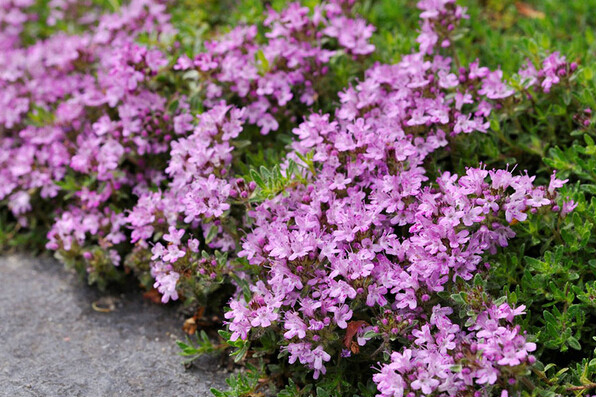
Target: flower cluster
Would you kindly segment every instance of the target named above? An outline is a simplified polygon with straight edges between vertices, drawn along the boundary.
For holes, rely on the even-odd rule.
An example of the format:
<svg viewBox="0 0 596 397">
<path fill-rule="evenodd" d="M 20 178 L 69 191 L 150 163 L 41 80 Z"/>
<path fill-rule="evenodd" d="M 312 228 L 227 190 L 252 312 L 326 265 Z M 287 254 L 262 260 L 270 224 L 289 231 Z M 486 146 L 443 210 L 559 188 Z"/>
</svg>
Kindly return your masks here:
<svg viewBox="0 0 596 397">
<path fill-rule="evenodd" d="M 503 367 L 516 367 L 532 358 L 528 354 L 536 349 L 536 345 L 526 341 L 524 336 L 519 333 L 519 326 L 511 328 L 510 324 L 515 316 L 523 313 L 524 306 L 512 310 L 506 303 L 499 306 L 493 306 L 479 314 L 474 325 L 464 332 L 450 320 L 451 308 L 435 306 L 428 322 L 419 328 L 412 331 L 413 345 L 400 352 L 392 352 L 390 364 L 383 366 L 373 378 L 377 385 L 380 396 L 402 396 L 417 392 L 427 396 L 433 394 L 448 396 L 456 395 L 474 384 L 490 385 L 496 382 Z"/>
<path fill-rule="evenodd" d="M 169 29 L 164 6 L 156 2 L 140 0 L 122 8 L 120 14 L 101 17 L 94 31 L 78 36 L 68 36 L 62 33 L 29 47 L 15 46 L 3 52 L 0 63 L 3 72 L 0 77 L 1 97 L 0 126 L 5 137 L 1 140 L 0 177 L 3 186 L 0 199 L 8 198 L 8 204 L 15 216 L 20 216 L 31 209 L 31 196 L 39 194 L 42 199 L 53 199 L 59 194 L 59 184 L 69 174 L 92 175 L 103 186 L 95 190 L 83 189 L 78 193 L 81 202 L 78 206 L 95 208 L 109 197 L 123 183 L 138 182 L 119 167 L 124 158 L 166 151 L 168 145 L 156 144 L 152 137 L 160 134 L 159 125 L 165 100 L 140 85 L 166 63 L 161 53 L 135 44 L 134 38 L 145 31 L 165 31 Z M 113 113 L 119 116 L 112 121 Z M 142 174 L 148 170 L 136 170 Z"/>
<path fill-rule="evenodd" d="M 453 44 L 454 33 L 467 12 L 453 0 L 421 0 L 419 47 L 394 64 L 374 64 L 362 78 L 339 93 L 339 106 L 330 114 L 314 112 L 319 87 L 333 57 L 345 54 L 359 61 L 375 50 L 371 43 L 374 27 L 351 12 L 354 0 L 330 0 L 310 9 L 294 2 L 281 12 L 268 10 L 262 37 L 256 25 L 238 27 L 205 45 L 205 50 L 192 58 L 186 55 L 169 62 L 164 52 L 136 40 L 145 33 L 166 37 L 172 30 L 164 1 L 133 0 L 116 13 L 85 19 L 90 27 L 81 35 L 56 34 L 31 46 L 20 44 L 30 0 L 11 0 L 0 4 L 0 201 L 24 228 L 41 202 L 56 202 L 55 220 L 49 231 L 47 247 L 64 260 L 80 261 L 88 272 L 108 271 L 120 264 L 153 277 L 150 283 L 162 295 L 162 302 L 180 299 L 188 292 L 182 286 L 199 282 L 206 290 L 232 277 L 239 287 L 225 314 L 232 341 L 256 339 L 265 329 L 280 330 L 281 353 L 312 370 L 315 380 L 327 372 L 328 363 L 339 356 L 347 360 L 362 350 L 382 350 L 390 359 L 378 362 L 374 379 L 380 396 L 457 395 L 498 384 L 504 386 L 534 362 L 530 354 L 536 348 L 513 322 L 525 309 L 488 299 L 477 302 L 471 321 L 462 325 L 444 292 L 453 292 L 454 284 L 486 275 L 487 258 L 515 236 L 513 226 L 532 214 L 559 211 L 564 215 L 575 207 L 571 202 L 558 207 L 558 190 L 565 183 L 553 174 L 549 187 L 535 185 L 531 174 L 473 166 L 462 175 L 429 167 L 455 136 L 487 131 L 501 108 L 525 100 L 532 90 L 546 92 L 577 68 L 556 52 L 544 60 L 539 70 L 530 62 L 518 72 L 524 92 L 516 92 L 504 79 L 502 71 L 483 67 L 478 60 L 462 67 L 444 50 Z M 255 124 L 263 135 L 280 130 L 281 122 L 295 127 L 284 161 L 276 168 L 279 178 L 292 182 L 259 197 L 264 184 L 258 175 L 251 180 L 235 165 L 244 162 L 247 152 L 238 138 L 253 138 L 244 131 Z M 170 97 L 159 81 L 173 81 L 180 72 L 203 88 L 201 99 L 206 110 L 198 115 L 183 94 Z M 52 15 L 55 21 L 75 4 L 71 2 L 56 3 Z M 158 79 L 160 73 L 174 73 L 174 79 Z M 343 344 L 331 335 L 344 335 Z M 370 365 L 381 358 L 369 356 Z"/>
<path fill-rule="evenodd" d="M 559 52 L 554 52 L 544 59 L 540 70 L 537 70 L 529 60 L 524 69 L 520 70 L 519 74 L 523 81 L 525 87 L 531 87 L 539 83 L 544 92 L 549 92 L 552 86 L 559 83 L 562 77 L 567 76 L 577 69 L 577 64 L 573 62 L 569 64 L 566 60 L 565 56 L 561 56 Z"/>
<path fill-rule="evenodd" d="M 477 131 L 486 133 L 491 112 L 516 93 L 502 79 L 502 72 L 480 67 L 478 61 L 453 73 L 452 60 L 431 51 L 433 47 L 421 45 L 421 50 L 406 56 L 396 65 L 377 65 L 367 71 L 365 80 L 339 94 L 341 105 L 333 116 L 314 114 L 293 131 L 298 137 L 288 158 L 304 165 L 306 183 L 259 205 L 250 214 L 256 223 L 244 240 L 240 255 L 254 265 L 267 269 L 251 287 L 252 297 L 248 302 L 243 294 L 232 301 L 226 316 L 233 339 L 248 339 L 253 330 L 282 326 L 290 363 L 299 362 L 314 370 L 315 379 L 326 372 L 325 364 L 339 348 L 325 336 L 348 329 L 351 324 L 373 326 L 384 338 L 405 337 L 411 343 L 392 353 L 393 363 L 382 367 L 375 380 L 382 395 L 402 396 L 407 389 L 427 395 L 439 390 L 448 396 L 480 385 L 494 385 L 505 367 L 516 367 L 532 361 L 527 353 L 535 349 L 513 326 L 499 323 L 502 318 L 512 321 L 509 307 L 490 308 L 478 316 L 478 327 L 465 330 L 449 320 L 450 309 L 431 303 L 458 278 L 468 280 L 483 270 L 482 257 L 506 245 L 515 234 L 509 225 L 526 220 L 528 213 L 555 207 L 556 189 L 564 182 L 553 179 L 549 188 L 533 186 L 534 177 L 505 170 L 468 169 L 463 177 L 446 172 L 430 182 L 424 162 L 431 153 L 447 145 L 451 136 Z M 463 10 L 446 1 L 433 3 L 423 2 L 423 36 L 429 15 L 441 15 L 447 9 L 452 20 L 463 18 Z M 452 368 L 455 364 L 466 367 L 457 375 Z M 358 345 L 370 343 L 360 334 Z M 373 313 L 384 313 L 384 320 Z"/>
<path fill-rule="evenodd" d="M 173 70 L 187 70 L 193 67 L 200 72 L 207 83 L 205 105 L 210 109 L 194 118 L 183 100 L 179 108 L 179 114 L 173 118 L 173 129 L 181 137 L 171 142 L 168 164 L 164 176 L 168 183 L 164 190 L 156 193 L 148 189 L 136 189 L 139 199 L 127 218 L 136 250 L 152 249 L 151 269 L 154 274 L 164 267 L 164 262 L 173 269 L 194 268 L 190 253 L 205 249 L 233 252 L 238 244 L 238 234 L 230 231 L 242 226 L 228 216 L 232 202 L 246 200 L 256 187 L 254 182 L 247 183 L 241 178 L 235 178 L 231 165 L 236 152 L 233 143 L 247 123 L 260 125 L 262 134 L 277 129 L 279 118 L 288 116 L 293 95 L 300 95 L 301 101 L 309 107 L 314 101 L 314 87 L 324 66 L 337 51 L 323 49 L 324 37 L 336 37 L 324 31 L 330 22 L 342 18 L 347 20 L 346 12 L 350 4 L 339 1 L 334 1 L 314 10 L 310 17 L 308 8 L 293 3 L 280 13 L 270 10 L 264 25 L 269 28 L 266 44 L 259 44 L 256 39 L 257 26 L 241 27 L 206 45 L 207 52 L 199 54 L 192 60 L 186 56 L 180 57 Z M 366 41 L 372 33 L 372 28 L 365 25 L 362 19 L 354 19 L 355 23 L 363 27 L 362 32 L 354 31 L 350 40 L 343 33 L 338 43 L 349 53 L 361 55 L 371 52 L 374 48 Z M 148 242 L 157 234 L 181 225 L 197 237 L 184 243 L 167 241 L 166 247 L 159 242 L 151 248 Z M 222 100 L 231 95 L 243 98 L 245 106 L 241 108 L 229 106 Z M 204 271 L 211 278 L 221 277 L 222 268 L 218 272 Z M 279 113 L 276 119 L 270 113 L 272 102 Z M 200 237 L 209 234 L 209 241 L 200 244 Z M 262 61 L 267 63 L 265 70 Z M 158 279 L 156 285 L 162 285 Z"/>
<path fill-rule="evenodd" d="M 2 141 L 0 199 L 7 200 L 8 207 L 24 227 L 39 200 L 65 200 L 58 208 L 56 221 L 48 235 L 48 249 L 57 250 L 63 259 L 68 257 L 87 262 L 94 260 L 99 246 L 105 259 L 118 258 L 114 265 L 122 262 L 116 252 L 125 253 L 117 244 L 133 243 L 137 253 L 150 250 L 147 240 L 183 223 L 199 237 L 215 227 L 217 236 L 209 245 L 209 249 L 234 250 L 236 242 L 217 220 L 231 207 L 227 201 L 248 195 L 255 187 L 234 178 L 230 168 L 234 150 L 231 141 L 238 137 L 244 123 L 264 123 L 276 127 L 281 117 L 289 117 L 292 95 L 300 95 L 305 106 L 312 105 L 318 79 L 324 74 L 324 64 L 342 48 L 354 57 L 369 53 L 374 49 L 368 42 L 373 29 L 360 18 L 352 19 L 360 29 L 350 33 L 324 32 L 332 22 L 342 18 L 349 22 L 351 2 L 333 1 L 312 11 L 293 3 L 280 13 L 269 11 L 265 24 L 269 31 L 263 44 L 256 35 L 257 25 L 240 28 L 206 45 L 207 51 L 185 66 L 185 58 L 180 58 L 173 69 L 198 68 L 207 84 L 205 103 L 211 110 L 195 119 L 184 96 L 178 97 L 173 111 L 165 96 L 155 89 L 154 77 L 169 64 L 161 51 L 136 44 L 135 39 L 143 33 L 166 35 L 172 31 L 164 4 L 151 0 L 136 0 L 115 13 L 102 16 L 82 35 L 57 34 L 30 47 L 20 46 L 17 39 L 4 43 L 11 50 L 0 62 L 5 69 L 1 82 L 4 89 L 0 101 L 6 105 L 0 113 L 0 122 L 8 135 Z M 261 99 L 242 108 L 231 108 L 221 101 L 232 96 L 252 97 L 257 90 Z M 160 256 L 151 260 L 151 268 L 161 268 Z M 27 3 L 10 6 L 26 13 Z M 276 118 L 269 114 L 274 97 Z M 246 73 L 243 81 L 233 74 L 238 71 Z M 139 197 L 137 203 L 131 202 L 131 193 Z M 102 219 L 102 228 L 95 227 L 98 217 Z M 226 112 L 231 117 L 222 125 Z M 125 238 L 105 238 L 116 234 Z"/>
<path fill-rule="evenodd" d="M 3 1 L 0 5 L 0 50 L 4 51 L 12 49 L 20 43 L 20 35 L 24 28 L 24 24 L 30 19 L 26 9 L 36 2 L 33 0 L 9 0 L 7 1 Z"/>
<path fill-rule="evenodd" d="M 242 194 L 247 195 L 246 191 L 240 193 L 238 185 L 242 182 L 229 177 L 229 172 L 233 148 L 229 140 L 236 138 L 242 129 L 244 111 L 221 104 L 200 115 L 192 133 L 186 137 L 172 142 L 169 162 L 166 172 L 170 179 L 168 189 L 163 192 L 155 193 L 149 190 L 139 193 L 139 201 L 126 218 L 132 230 L 132 241 L 141 249 L 149 249 L 148 239 L 152 238 L 157 230 L 167 229 L 168 233 L 163 236 L 167 247 L 158 242 L 152 247 L 152 273 L 163 274 L 165 268 L 172 270 L 167 274 L 177 274 L 173 269 L 196 263 L 198 259 L 191 256 L 197 256 L 200 248 L 207 248 L 195 238 L 190 238 L 185 243 L 181 239 L 185 232 L 175 228 L 181 217 L 186 229 L 198 229 L 197 234 L 201 236 L 212 228 L 216 231 L 218 238 L 211 237 L 210 249 L 218 248 L 224 251 L 232 251 L 235 247 L 235 242 L 231 235 L 223 231 L 219 219 L 230 207 L 229 200 Z M 163 295 L 166 303 L 169 296 L 176 300 L 175 288 L 177 283 L 168 281 L 169 292 Z M 162 289 L 167 288 L 163 282 L 158 278 L 155 283 Z M 209 272 L 208 277 L 216 278 L 216 273 Z"/>
<path fill-rule="evenodd" d="M 280 13 L 270 9 L 264 24 L 267 29 L 265 43 L 258 42 L 257 26 L 239 26 L 224 36 L 206 44 L 207 51 L 198 55 L 192 60 L 184 55 L 173 68 L 180 70 L 194 69 L 199 72 L 205 85 L 206 105 L 211 106 L 223 99 L 230 101 L 237 99 L 245 109 L 249 123 L 259 125 L 262 135 L 279 129 L 279 117 L 288 115 L 289 105 L 296 106 L 299 102 L 309 107 L 317 99 L 316 82 L 328 69 L 325 65 L 339 50 L 329 49 L 328 41 L 335 38 L 340 49 L 354 56 L 363 56 L 373 52 L 374 46 L 369 41 L 374 29 L 361 18 L 352 18 L 347 14 L 351 1 L 333 0 L 315 7 L 313 11 L 297 3 L 292 3 Z"/>
</svg>

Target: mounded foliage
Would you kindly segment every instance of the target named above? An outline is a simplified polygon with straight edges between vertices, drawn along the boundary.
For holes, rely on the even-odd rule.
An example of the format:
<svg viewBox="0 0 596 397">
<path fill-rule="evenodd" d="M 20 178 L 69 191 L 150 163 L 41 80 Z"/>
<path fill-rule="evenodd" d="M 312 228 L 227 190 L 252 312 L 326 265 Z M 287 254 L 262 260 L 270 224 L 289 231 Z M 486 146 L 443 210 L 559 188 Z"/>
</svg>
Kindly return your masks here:
<svg viewBox="0 0 596 397">
<path fill-rule="evenodd" d="M 268 8 L 247 0 L 228 11 L 225 2 L 197 5 L 153 0 L 134 0 L 122 6 L 116 2 L 41 2 L 12 0 L 0 5 L 0 89 L 0 196 L 3 246 L 43 246 L 101 287 L 134 275 L 147 289 L 156 288 L 163 303 L 178 299 L 193 310 L 200 305 L 225 318 L 218 345 L 203 331 L 197 340 L 178 343 L 189 360 L 203 353 L 227 352 L 245 369 L 229 378 L 230 391 L 212 391 L 217 395 L 277 394 L 286 396 L 373 395 L 385 396 L 530 395 L 583 394 L 596 387 L 593 332 L 596 295 L 592 237 L 595 184 L 592 69 L 567 60 L 569 55 L 525 38 L 525 57 L 508 56 L 489 29 L 508 29 L 511 5 L 467 8 L 450 0 L 418 1 L 419 25 L 403 15 L 404 29 L 382 18 L 393 6 L 390 1 L 373 4 L 339 0 L 305 4 L 277 2 Z M 497 17 L 495 27 L 479 27 L 480 11 Z M 518 11 L 540 21 L 540 13 L 525 3 Z M 481 51 L 470 37 L 489 44 Z M 581 44 L 594 46 L 588 35 Z"/>
</svg>

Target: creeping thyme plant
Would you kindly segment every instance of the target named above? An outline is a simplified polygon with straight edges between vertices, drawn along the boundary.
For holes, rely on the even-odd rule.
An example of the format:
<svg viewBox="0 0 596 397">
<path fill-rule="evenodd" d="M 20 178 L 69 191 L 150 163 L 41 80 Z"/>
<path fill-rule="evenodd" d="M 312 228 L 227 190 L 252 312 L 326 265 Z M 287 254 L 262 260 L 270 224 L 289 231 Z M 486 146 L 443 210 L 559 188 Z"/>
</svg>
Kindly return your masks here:
<svg viewBox="0 0 596 397">
<path fill-rule="evenodd" d="M 568 49 L 535 40 L 527 30 L 547 26 L 543 13 L 522 2 L 460 4 L 454 0 L 382 1 L 331 0 L 288 3 L 134 0 L 128 2 L 7 0 L 0 3 L 0 244 L 3 248 L 44 247 L 99 287 L 136 278 L 146 289 L 158 292 L 161 302 L 182 301 L 188 307 L 222 314 L 218 340 L 201 330 L 197 339 L 179 343 L 189 360 L 206 352 L 232 356 L 236 366 L 227 391 L 212 390 L 217 396 L 548 396 L 590 393 L 596 386 L 596 284 L 593 236 L 596 186 L 593 69 L 576 52 L 595 49 L 593 32 Z M 494 50 L 507 38 L 525 49 L 521 54 Z M 577 26 L 595 28 L 596 23 L 582 19 Z"/>
</svg>

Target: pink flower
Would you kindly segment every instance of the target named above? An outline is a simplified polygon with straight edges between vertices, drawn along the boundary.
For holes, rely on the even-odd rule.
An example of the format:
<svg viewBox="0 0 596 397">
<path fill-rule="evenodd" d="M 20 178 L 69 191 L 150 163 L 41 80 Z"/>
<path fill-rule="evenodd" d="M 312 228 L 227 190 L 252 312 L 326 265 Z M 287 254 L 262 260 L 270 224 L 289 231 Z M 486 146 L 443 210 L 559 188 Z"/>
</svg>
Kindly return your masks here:
<svg viewBox="0 0 596 397">
<path fill-rule="evenodd" d="M 171 271 L 166 274 L 161 273 L 156 276 L 156 281 L 154 284 L 154 288 L 157 288 L 162 295 L 161 303 L 167 303 L 170 299 L 174 300 L 178 300 L 178 294 L 176 290 L 176 285 L 179 278 L 179 274 L 175 272 Z"/>
</svg>

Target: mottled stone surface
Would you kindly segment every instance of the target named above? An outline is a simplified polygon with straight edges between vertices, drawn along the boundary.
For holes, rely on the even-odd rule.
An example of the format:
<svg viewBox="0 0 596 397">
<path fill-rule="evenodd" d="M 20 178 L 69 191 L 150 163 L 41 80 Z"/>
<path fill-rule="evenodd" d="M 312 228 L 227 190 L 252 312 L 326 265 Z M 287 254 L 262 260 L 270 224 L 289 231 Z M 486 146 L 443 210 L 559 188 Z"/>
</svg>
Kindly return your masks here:
<svg viewBox="0 0 596 397">
<path fill-rule="evenodd" d="M 75 274 L 65 271 L 61 265 L 50 259 L 31 258 L 26 256 L 0 256 L 0 396 L 210 396 L 209 388 L 222 385 L 224 376 L 218 372 L 216 359 L 207 357 L 201 360 L 190 370 L 185 370 L 174 341 L 183 337 L 180 327 L 182 320 L 173 308 L 156 305 L 144 300 L 138 292 L 123 294 L 104 294 L 85 285 Z M 114 305 L 114 310 L 108 313 L 98 312 L 92 308 L 93 301 L 107 302 Z"/>
</svg>

